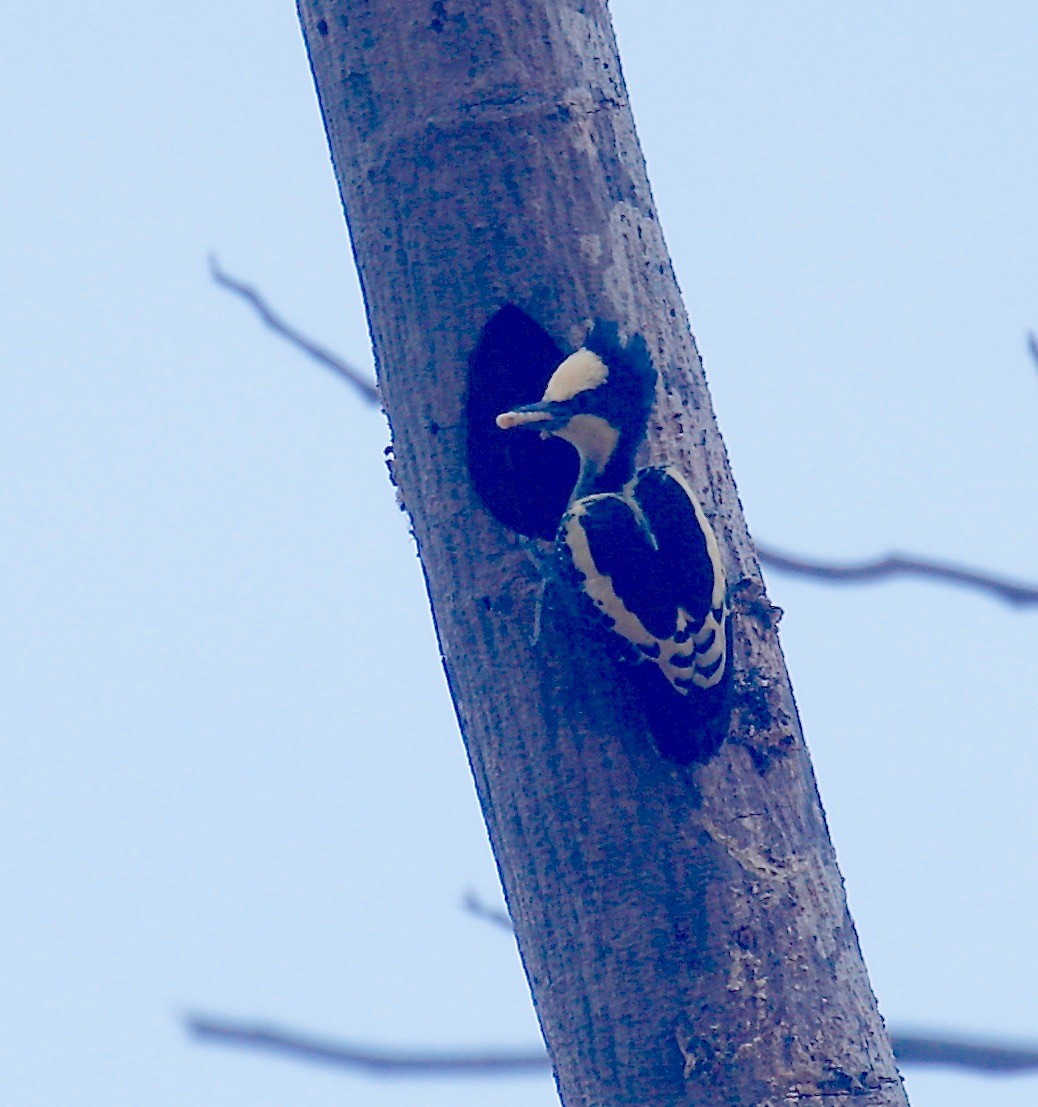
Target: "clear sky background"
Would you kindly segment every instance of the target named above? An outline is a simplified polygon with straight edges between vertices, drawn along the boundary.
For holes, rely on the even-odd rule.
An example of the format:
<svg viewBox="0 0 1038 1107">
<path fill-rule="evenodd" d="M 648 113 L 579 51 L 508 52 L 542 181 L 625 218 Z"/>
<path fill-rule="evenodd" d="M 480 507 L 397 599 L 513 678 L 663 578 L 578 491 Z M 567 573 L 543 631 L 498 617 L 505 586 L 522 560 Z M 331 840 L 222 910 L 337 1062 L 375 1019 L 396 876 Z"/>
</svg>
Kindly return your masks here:
<svg viewBox="0 0 1038 1107">
<path fill-rule="evenodd" d="M 185 1009 L 264 1020 L 385 1047 L 526 1046 L 539 1036 L 511 939 L 459 909 L 466 888 L 497 903 L 496 876 L 440 668 L 415 551 L 383 470 L 384 424 L 346 388 L 261 328 L 245 307 L 209 282 L 206 251 L 261 288 L 290 320 L 365 368 L 371 365 L 365 323 L 303 45 L 290 1 L 56 4 L 0 10 L 0 509 L 0 738 L 0 1102 L 11 1107 L 341 1104 L 533 1107 L 557 1102 L 550 1080 L 388 1082 L 190 1042 L 177 1021 Z M 1038 377 L 1024 333 L 1038 324 L 1038 11 L 1034 3 L 724 4 L 615 0 L 614 17 L 649 170 L 753 534 L 811 556 L 854 559 L 897 548 L 1038 579 Z M 894 1025 L 1038 1038 L 1035 707 L 1038 616 L 937 584 L 902 583 L 841 590 L 770 574 L 784 643 L 865 954 L 884 1013 Z M 992 1080 L 915 1071 L 908 1074 L 914 1107 L 1032 1107 L 1038 1079 Z"/>
</svg>

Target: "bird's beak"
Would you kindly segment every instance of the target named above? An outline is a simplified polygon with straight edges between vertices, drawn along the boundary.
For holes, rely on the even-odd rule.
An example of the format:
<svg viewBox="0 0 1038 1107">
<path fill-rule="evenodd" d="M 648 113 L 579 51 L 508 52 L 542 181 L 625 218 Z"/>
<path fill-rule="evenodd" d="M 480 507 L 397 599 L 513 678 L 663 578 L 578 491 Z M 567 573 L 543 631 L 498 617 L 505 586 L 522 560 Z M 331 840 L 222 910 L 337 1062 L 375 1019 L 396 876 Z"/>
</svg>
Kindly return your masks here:
<svg viewBox="0 0 1038 1107">
<path fill-rule="evenodd" d="M 496 425 L 503 430 L 508 430 L 517 427 L 528 427 L 541 430 L 543 437 L 558 424 L 557 418 L 549 405 L 542 402 L 517 408 L 500 414 L 496 418 Z"/>
</svg>

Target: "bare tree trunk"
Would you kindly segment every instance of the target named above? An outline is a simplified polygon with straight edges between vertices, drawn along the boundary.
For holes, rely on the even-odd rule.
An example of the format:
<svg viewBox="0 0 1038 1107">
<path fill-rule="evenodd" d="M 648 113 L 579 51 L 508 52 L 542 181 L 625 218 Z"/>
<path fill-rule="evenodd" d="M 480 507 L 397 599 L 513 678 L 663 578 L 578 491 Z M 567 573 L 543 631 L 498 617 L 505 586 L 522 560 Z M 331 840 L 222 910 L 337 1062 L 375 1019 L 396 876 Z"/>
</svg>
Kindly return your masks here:
<svg viewBox="0 0 1038 1107">
<path fill-rule="evenodd" d="M 569 1105 L 890 1104 L 907 1103 L 860 955 L 760 576 L 645 176 L 606 6 L 591 0 L 299 0 L 301 18 L 365 295 L 382 396 L 392 429 L 395 479 L 413 523 L 452 693 L 525 965 L 563 1101 Z M 569 350 L 596 316 L 644 335 L 662 378 L 650 452 L 686 472 L 715 523 L 733 581 L 744 582 L 736 630 L 740 707 L 729 740 L 705 766 L 677 767 L 658 756 L 636 698 L 596 636 L 574 627 L 565 604 L 546 603 L 540 636 L 532 642 L 538 579 L 524 540 L 494 520 L 475 493 L 465 450 L 468 361 L 488 320 L 505 303 L 517 304 Z M 390 667 L 406 685 L 410 643 L 402 641 Z"/>
</svg>

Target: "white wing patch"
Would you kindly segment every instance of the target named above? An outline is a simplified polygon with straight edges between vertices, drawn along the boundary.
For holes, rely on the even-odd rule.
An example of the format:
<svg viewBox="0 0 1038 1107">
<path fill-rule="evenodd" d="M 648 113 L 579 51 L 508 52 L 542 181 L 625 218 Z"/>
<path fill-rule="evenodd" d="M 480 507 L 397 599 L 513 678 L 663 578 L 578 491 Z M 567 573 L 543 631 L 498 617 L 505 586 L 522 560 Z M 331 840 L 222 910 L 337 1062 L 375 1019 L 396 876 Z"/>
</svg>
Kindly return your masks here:
<svg viewBox="0 0 1038 1107">
<path fill-rule="evenodd" d="M 586 348 L 581 348 L 566 358 L 557 368 L 550 379 L 543 397 L 543 401 L 558 402 L 568 401 L 581 392 L 601 386 L 608 379 L 608 368 L 599 356 Z"/>
</svg>

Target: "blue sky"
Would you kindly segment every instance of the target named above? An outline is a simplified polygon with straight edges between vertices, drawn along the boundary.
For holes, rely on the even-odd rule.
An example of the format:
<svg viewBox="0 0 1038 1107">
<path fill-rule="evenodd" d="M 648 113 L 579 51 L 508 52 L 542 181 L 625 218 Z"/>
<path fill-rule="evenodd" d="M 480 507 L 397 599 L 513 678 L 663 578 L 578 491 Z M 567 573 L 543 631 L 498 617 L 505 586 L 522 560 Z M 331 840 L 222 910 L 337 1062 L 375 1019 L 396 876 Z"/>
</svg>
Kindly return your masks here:
<svg viewBox="0 0 1038 1107">
<path fill-rule="evenodd" d="M 538 1034 L 510 939 L 459 910 L 466 888 L 496 900 L 496 877 L 441 673 L 414 550 L 384 473 L 385 426 L 345 388 L 262 330 L 244 307 L 208 281 L 206 252 L 261 288 L 294 323 L 367 368 L 365 322 L 302 42 L 290 3 L 139 5 L 112 3 L 1 11 L 0 374 L 0 661 L 3 665 L 0 908 L 0 1096 L 13 1106 L 330 1103 L 546 1105 L 556 1100 L 548 1079 L 475 1084 L 383 1082 L 189 1043 L 176 1021 L 184 1008 L 272 1021 L 385 1046 L 523 1046 Z M 716 5 L 617 0 L 612 7 L 648 167 L 752 531 L 763 541 L 819 557 L 854 558 L 897 548 L 1038 579 L 1038 377 L 1023 338 L 1038 322 L 1037 11 L 1032 4 Z M 787 610 L 781 633 L 867 961 L 890 1022 L 1036 1039 L 1035 687 L 1038 616 L 942 586 L 904 583 L 841 591 L 772 575 L 771 595 Z M 918 1073 L 908 1077 L 914 1107 L 1030 1106 L 1037 1083 Z M 400 637 L 412 642 L 405 674 L 398 667 Z"/>
</svg>

